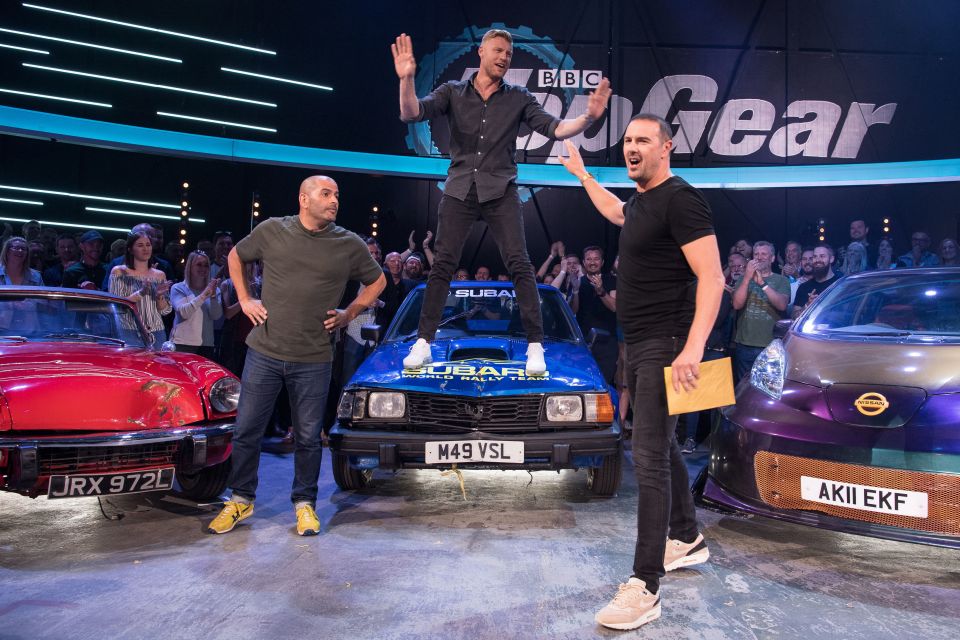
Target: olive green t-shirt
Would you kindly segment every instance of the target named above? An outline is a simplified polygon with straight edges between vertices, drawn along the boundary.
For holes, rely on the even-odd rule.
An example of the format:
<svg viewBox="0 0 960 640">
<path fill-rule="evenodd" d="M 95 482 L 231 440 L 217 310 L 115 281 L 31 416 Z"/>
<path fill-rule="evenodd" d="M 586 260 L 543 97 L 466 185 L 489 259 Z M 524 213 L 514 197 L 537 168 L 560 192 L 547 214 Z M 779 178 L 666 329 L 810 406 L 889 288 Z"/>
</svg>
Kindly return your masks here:
<svg viewBox="0 0 960 640">
<path fill-rule="evenodd" d="M 772 341 L 774 324 L 783 317 L 781 313 L 773 307 L 761 286 L 754 282 L 749 282 L 746 305 L 740 310 L 737 321 L 735 342 L 744 345 L 754 347 L 765 347 Z M 778 274 L 771 274 L 765 277 L 766 283 L 775 291 L 788 297 L 790 296 L 790 284 L 788 278 Z M 739 286 L 739 279 L 735 286 Z"/>
<path fill-rule="evenodd" d="M 332 224 L 319 231 L 309 231 L 301 224 L 298 215 L 266 219 L 236 245 L 237 254 L 244 263 L 262 259 L 263 267 L 261 300 L 268 313 L 267 322 L 253 328 L 246 340 L 248 346 L 269 357 L 290 362 L 330 362 L 333 358 L 331 336 L 322 325 L 330 311 L 337 308 L 348 280 L 357 280 L 366 285 L 373 284 L 384 272 L 371 256 L 363 240 L 353 232 Z"/>
</svg>

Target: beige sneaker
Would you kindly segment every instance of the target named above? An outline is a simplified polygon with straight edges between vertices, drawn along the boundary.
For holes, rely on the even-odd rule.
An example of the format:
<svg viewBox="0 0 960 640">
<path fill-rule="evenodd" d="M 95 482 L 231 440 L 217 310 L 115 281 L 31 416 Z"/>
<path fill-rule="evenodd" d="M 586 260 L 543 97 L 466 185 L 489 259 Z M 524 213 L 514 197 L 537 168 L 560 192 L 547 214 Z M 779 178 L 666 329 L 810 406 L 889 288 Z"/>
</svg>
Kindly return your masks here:
<svg viewBox="0 0 960 640">
<path fill-rule="evenodd" d="M 596 622 L 606 627 L 619 630 L 627 630 L 637 628 L 660 617 L 661 613 L 661 601 L 659 595 L 650 593 L 646 588 L 645 582 L 632 576 L 626 584 L 620 584 L 616 595 L 611 602 L 598 612 L 595 617 Z"/>
<path fill-rule="evenodd" d="M 701 533 L 697 537 L 692 543 L 684 543 L 678 540 L 668 539 L 666 546 L 664 558 L 664 568 L 666 572 L 703 563 L 711 556 Z"/>
</svg>

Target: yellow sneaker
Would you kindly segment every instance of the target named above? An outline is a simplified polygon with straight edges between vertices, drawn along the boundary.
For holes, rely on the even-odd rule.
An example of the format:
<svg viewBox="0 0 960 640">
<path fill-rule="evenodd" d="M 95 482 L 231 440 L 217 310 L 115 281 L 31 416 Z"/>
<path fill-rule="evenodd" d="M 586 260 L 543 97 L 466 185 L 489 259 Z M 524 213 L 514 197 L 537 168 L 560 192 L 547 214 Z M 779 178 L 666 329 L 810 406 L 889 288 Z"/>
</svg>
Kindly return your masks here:
<svg viewBox="0 0 960 640">
<path fill-rule="evenodd" d="M 254 510 L 254 504 L 247 504 L 231 501 L 224 502 L 224 507 L 215 519 L 209 524 L 207 529 L 208 533 L 217 534 L 222 534 L 230 531 L 241 521 L 251 516 Z"/>
<path fill-rule="evenodd" d="M 296 510 L 297 520 L 297 531 L 300 536 L 310 536 L 317 535 L 320 531 L 320 523 L 313 507 L 309 505 L 304 505 Z"/>
</svg>

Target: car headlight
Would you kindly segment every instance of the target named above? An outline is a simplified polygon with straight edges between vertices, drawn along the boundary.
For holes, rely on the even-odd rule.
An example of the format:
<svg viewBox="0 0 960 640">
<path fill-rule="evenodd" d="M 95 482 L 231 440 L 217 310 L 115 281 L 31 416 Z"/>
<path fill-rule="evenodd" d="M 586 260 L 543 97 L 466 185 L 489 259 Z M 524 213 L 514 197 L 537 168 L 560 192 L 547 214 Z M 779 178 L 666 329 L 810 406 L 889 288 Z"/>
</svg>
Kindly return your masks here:
<svg viewBox="0 0 960 640">
<path fill-rule="evenodd" d="M 559 395 L 555 396 L 548 396 L 546 404 L 546 417 L 548 421 L 581 421 L 583 418 L 583 404 L 580 396 L 574 395 Z"/>
<path fill-rule="evenodd" d="M 779 400 L 782 395 L 786 366 L 785 362 L 786 356 L 783 342 L 779 339 L 774 339 L 760 354 L 756 359 L 750 373 L 750 382 L 753 386 L 774 399 Z"/>
<path fill-rule="evenodd" d="M 356 420 L 366 418 L 366 409 L 367 391 L 345 391 L 342 396 L 337 411 L 337 418 L 341 420 L 355 419 Z"/>
<path fill-rule="evenodd" d="M 225 377 L 216 381 L 211 387 L 209 394 L 210 403 L 214 410 L 221 413 L 228 413 L 236 411 L 239 399 L 241 386 L 240 381 L 232 377 Z"/>
<path fill-rule="evenodd" d="M 396 392 L 372 392 L 369 394 L 368 407 L 368 414 L 370 418 L 402 418 L 405 414 L 405 394 Z"/>
</svg>

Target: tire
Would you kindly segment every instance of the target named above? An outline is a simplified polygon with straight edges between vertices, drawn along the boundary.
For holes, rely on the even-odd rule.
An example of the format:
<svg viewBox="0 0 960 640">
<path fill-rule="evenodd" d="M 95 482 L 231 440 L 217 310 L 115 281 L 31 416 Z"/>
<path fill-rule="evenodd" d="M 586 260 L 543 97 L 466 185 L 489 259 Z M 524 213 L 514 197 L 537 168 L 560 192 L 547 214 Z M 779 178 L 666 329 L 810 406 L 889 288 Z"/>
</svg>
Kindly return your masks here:
<svg viewBox="0 0 960 640">
<path fill-rule="evenodd" d="M 218 498 L 225 491 L 232 467 L 232 458 L 228 458 L 224 461 L 209 467 L 204 468 L 194 473 L 187 473 L 178 468 L 176 472 L 176 478 L 182 494 L 196 501 L 203 501 Z"/>
<path fill-rule="evenodd" d="M 349 457 L 343 454 L 332 452 L 332 462 L 334 479 L 336 483 L 341 490 L 356 490 L 365 488 L 370 482 L 372 477 L 372 470 L 360 470 L 351 467 L 349 463 Z"/>
<path fill-rule="evenodd" d="M 615 495 L 621 482 L 623 453 L 622 444 L 618 444 L 617 453 L 605 456 L 600 467 L 592 467 L 588 469 L 588 486 L 597 497 L 611 497 Z"/>
</svg>

